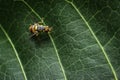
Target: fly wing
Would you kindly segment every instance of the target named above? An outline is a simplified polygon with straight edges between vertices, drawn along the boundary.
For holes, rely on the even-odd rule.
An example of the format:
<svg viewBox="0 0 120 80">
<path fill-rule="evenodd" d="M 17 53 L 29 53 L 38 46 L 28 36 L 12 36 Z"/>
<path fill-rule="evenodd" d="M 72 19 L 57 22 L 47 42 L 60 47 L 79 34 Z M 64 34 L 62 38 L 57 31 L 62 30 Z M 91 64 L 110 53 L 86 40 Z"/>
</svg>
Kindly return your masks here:
<svg viewBox="0 0 120 80">
<path fill-rule="evenodd" d="M 38 31 L 42 31 L 46 28 L 42 25 L 39 25 L 37 28 Z"/>
</svg>

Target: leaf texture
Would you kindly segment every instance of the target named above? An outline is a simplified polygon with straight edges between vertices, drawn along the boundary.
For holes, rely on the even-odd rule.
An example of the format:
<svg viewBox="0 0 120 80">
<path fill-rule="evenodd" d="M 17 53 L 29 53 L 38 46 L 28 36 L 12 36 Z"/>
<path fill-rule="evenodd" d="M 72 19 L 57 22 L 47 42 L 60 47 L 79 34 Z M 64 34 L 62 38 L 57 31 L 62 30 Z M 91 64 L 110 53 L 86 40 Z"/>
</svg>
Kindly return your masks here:
<svg viewBox="0 0 120 80">
<path fill-rule="evenodd" d="M 0 58 L 0 80 L 120 80 L 120 62 L 119 64 L 120 57 L 120 29 L 119 25 L 120 19 L 119 21 L 120 15 L 120 0 L 114 0 L 113 1 L 107 0 L 102 0 L 98 1 L 92 0 L 10 0 L 6 2 L 6 0 L 0 0 Z M 37 37 L 30 39 L 30 33 L 28 29 L 30 25 L 41 21 L 44 17 L 44 25 L 47 25 L 53 28 L 51 33 L 45 33 L 41 34 Z"/>
</svg>

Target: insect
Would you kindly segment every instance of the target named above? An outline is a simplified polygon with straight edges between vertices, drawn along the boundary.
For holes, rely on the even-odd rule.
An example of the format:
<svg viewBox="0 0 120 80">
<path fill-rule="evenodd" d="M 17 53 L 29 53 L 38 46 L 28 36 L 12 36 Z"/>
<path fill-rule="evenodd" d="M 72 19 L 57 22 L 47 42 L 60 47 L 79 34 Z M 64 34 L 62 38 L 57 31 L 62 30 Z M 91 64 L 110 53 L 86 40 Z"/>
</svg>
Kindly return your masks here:
<svg viewBox="0 0 120 80">
<path fill-rule="evenodd" d="M 36 35 L 34 36 L 38 36 L 40 32 L 51 32 L 52 28 L 48 26 L 43 25 L 40 23 L 35 23 L 32 25 L 30 25 L 29 30 L 33 35 L 32 34 L 32 36 Z"/>
</svg>

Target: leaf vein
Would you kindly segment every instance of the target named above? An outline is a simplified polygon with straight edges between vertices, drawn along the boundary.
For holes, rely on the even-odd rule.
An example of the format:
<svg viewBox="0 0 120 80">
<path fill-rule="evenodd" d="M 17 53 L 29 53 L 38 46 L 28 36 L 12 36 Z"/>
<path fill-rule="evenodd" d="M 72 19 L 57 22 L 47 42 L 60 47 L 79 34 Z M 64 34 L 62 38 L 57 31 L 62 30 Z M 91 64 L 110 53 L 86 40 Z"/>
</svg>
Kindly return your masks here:
<svg viewBox="0 0 120 80">
<path fill-rule="evenodd" d="M 21 61 L 18 54 L 17 50 L 16 50 L 14 45 L 12 41 L 7 33 L 1 25 L 0 26 L 1 30 L 3 31 L 5 35 L 12 47 L 14 51 L 16 56 L 21 68 L 23 75 L 25 80 L 27 80 L 27 77 L 25 72 Z"/>
<path fill-rule="evenodd" d="M 57 49 L 53 39 L 51 35 L 50 34 L 49 32 L 48 34 L 49 36 L 54 48 L 59 62 L 63 75 L 65 79 L 66 80 L 67 80 L 67 78 L 65 72 L 65 71 L 61 62 Z M 32 8 L 26 1 L 22 0 L 19 1 L 22 1 L 34 14 L 39 18 L 42 22 L 42 20 L 38 13 L 33 9 Z M 44 21 L 43 20 L 43 24 L 46 25 Z"/>
<path fill-rule="evenodd" d="M 68 3 L 71 4 L 76 11 L 83 20 L 87 26 L 93 36 L 100 47 L 109 65 L 111 69 L 114 76 L 115 80 L 118 80 L 117 75 L 113 67 L 111 62 L 110 61 L 108 56 L 102 45 L 93 31 L 91 27 L 84 17 L 80 11 L 81 10 L 78 10 L 74 3 L 67 0 L 64 0 Z"/>
</svg>

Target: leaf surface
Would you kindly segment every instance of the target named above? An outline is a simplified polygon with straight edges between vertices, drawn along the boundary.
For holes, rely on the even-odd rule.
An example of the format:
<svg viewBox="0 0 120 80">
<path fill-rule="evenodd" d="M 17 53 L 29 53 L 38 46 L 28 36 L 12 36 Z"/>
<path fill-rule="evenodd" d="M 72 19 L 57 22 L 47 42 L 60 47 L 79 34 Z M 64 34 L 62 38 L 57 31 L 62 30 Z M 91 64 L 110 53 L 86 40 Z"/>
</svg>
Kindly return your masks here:
<svg viewBox="0 0 120 80">
<path fill-rule="evenodd" d="M 118 0 L 111 1 L 109 0 L 104 1 L 104 0 L 97 1 L 93 0 L 69 0 L 71 1 L 65 0 L 26 0 L 10 0 L 6 2 L 5 0 L 1 0 L 0 3 L 0 61 L 0 80 L 120 80 L 120 62 L 119 64 L 120 57 L 120 29 L 119 25 L 120 19 L 119 21 L 120 15 L 120 1 Z M 41 34 L 37 37 L 31 39 L 30 37 L 31 35 L 28 29 L 30 25 L 41 21 L 44 17 L 44 25 L 47 25 L 53 28 L 51 33 L 45 33 Z"/>
</svg>

